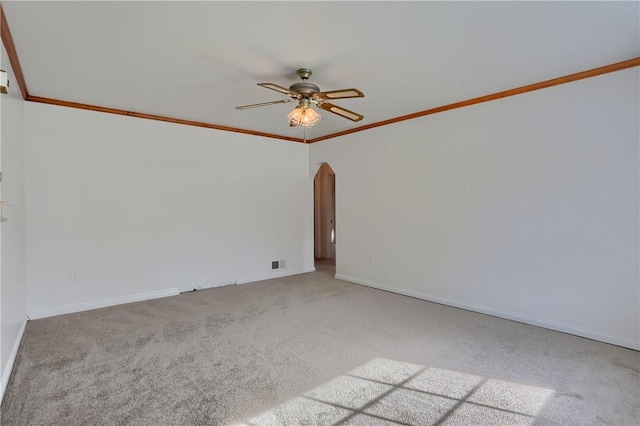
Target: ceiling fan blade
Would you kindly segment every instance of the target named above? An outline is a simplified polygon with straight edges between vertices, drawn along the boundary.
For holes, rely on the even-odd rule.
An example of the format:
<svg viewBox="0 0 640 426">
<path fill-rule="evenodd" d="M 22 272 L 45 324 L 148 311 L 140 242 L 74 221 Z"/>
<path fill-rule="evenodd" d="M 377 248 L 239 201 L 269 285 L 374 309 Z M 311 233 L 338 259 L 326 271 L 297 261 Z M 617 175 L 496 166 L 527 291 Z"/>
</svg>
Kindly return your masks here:
<svg viewBox="0 0 640 426">
<path fill-rule="evenodd" d="M 313 95 L 313 99 L 338 99 L 351 98 L 364 97 L 365 95 L 360 90 L 353 88 L 345 89 L 320 92 Z"/>
<path fill-rule="evenodd" d="M 282 100 L 267 102 L 262 103 L 239 106 L 235 107 L 236 110 L 243 110 L 252 108 L 265 106 L 282 103 L 286 103 L 294 101 L 294 99 L 286 99 Z"/>
<path fill-rule="evenodd" d="M 317 106 L 323 109 L 346 118 L 355 122 L 362 120 L 364 116 L 355 112 L 337 106 L 330 103 L 322 102 L 324 103 L 317 103 Z"/>
<path fill-rule="evenodd" d="M 273 83 L 258 83 L 259 86 L 267 88 L 287 95 L 295 98 L 299 98 L 300 96 L 298 93 L 281 86 L 277 85 Z"/>
</svg>

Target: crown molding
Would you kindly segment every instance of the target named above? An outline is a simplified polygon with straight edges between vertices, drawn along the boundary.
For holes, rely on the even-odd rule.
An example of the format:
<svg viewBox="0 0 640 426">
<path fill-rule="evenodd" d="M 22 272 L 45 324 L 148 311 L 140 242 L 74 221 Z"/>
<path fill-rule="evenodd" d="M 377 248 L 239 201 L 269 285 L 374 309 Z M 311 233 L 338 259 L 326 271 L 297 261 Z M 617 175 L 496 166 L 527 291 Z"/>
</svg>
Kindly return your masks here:
<svg viewBox="0 0 640 426">
<path fill-rule="evenodd" d="M 442 112 L 512 96 L 572 82 L 634 67 L 640 66 L 640 57 L 635 58 L 572 74 L 478 97 L 449 104 L 381 121 L 308 140 L 263 132 L 203 122 L 194 121 L 138 112 L 43 97 L 33 96 L 29 93 L 7 20 L 1 5 L 0 6 L 0 35 L 8 54 L 10 62 L 23 98 L 27 101 L 66 107 L 75 108 L 146 119 L 244 134 L 301 143 L 314 143 L 350 134 Z"/>
<path fill-rule="evenodd" d="M 72 108 L 88 110 L 98 112 L 120 115 L 184 125 L 245 134 L 301 143 L 309 143 L 303 139 L 239 128 L 189 120 L 124 110 L 120 109 L 87 104 L 49 98 L 34 96 L 30 96 L 25 100 L 33 102 Z"/>
<path fill-rule="evenodd" d="M 576 81 L 597 76 L 630 68 L 640 66 L 640 57 L 564 76 L 527 85 L 503 91 L 466 100 L 409 114 L 386 120 L 377 122 L 335 133 L 315 138 L 308 141 L 308 143 L 314 143 L 333 138 L 374 128 L 388 125 L 433 114 L 508 97 Z"/>
<path fill-rule="evenodd" d="M 29 94 L 24 76 L 10 30 L 4 11 L 0 4 L 0 36 L 7 52 L 11 66 L 14 72 L 19 87 L 22 94 L 23 99 L 28 100 Z"/>
</svg>

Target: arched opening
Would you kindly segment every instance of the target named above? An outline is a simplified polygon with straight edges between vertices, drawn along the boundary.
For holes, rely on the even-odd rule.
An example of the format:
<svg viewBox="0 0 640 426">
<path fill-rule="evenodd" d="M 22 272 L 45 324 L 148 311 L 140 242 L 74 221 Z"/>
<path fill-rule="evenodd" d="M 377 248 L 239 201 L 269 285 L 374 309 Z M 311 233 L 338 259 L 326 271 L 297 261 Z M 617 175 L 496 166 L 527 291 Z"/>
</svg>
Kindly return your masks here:
<svg viewBox="0 0 640 426">
<path fill-rule="evenodd" d="M 323 271 L 335 274 L 336 256 L 336 244 L 337 238 L 336 229 L 335 206 L 335 172 L 327 163 L 323 163 L 316 174 L 314 181 L 314 248 L 315 266 L 317 270 Z"/>
</svg>

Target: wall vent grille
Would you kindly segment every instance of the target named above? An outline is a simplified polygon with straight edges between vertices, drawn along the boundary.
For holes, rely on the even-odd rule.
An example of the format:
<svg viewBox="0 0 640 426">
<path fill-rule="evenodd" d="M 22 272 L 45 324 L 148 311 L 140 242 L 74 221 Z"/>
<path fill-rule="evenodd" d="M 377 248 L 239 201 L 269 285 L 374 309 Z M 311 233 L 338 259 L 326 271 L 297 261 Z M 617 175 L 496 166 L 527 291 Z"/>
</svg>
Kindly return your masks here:
<svg viewBox="0 0 640 426">
<path fill-rule="evenodd" d="M 282 269 L 286 268 L 286 260 L 281 260 L 277 261 L 272 261 L 271 264 L 271 269 L 273 270 Z"/>
</svg>

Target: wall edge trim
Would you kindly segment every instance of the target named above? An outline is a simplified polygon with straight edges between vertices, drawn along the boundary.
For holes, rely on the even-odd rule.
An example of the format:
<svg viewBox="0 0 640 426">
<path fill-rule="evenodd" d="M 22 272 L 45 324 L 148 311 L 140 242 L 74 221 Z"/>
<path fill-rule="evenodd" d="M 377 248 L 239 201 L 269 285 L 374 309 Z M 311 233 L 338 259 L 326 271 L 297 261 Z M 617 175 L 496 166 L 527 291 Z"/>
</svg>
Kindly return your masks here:
<svg viewBox="0 0 640 426">
<path fill-rule="evenodd" d="M 26 316 L 15 339 L 13 347 L 8 359 L 7 364 L 2 372 L 2 376 L 0 384 L 0 403 L 2 403 L 15 363 L 18 351 L 22 341 L 25 331 L 28 319 Z"/>
<path fill-rule="evenodd" d="M 245 284 L 263 281 L 272 279 L 285 277 L 294 275 L 298 275 L 315 271 L 315 267 L 309 267 L 311 268 L 306 268 L 291 270 L 287 270 L 269 273 L 265 274 L 248 276 L 242 277 L 237 280 L 237 284 Z"/>
<path fill-rule="evenodd" d="M 161 298 L 179 295 L 179 291 L 176 287 L 167 289 L 151 292 L 121 296 L 85 302 L 42 309 L 30 310 L 28 313 L 30 319 L 38 319 L 67 314 L 80 312 L 107 307 L 136 302 Z"/>
<path fill-rule="evenodd" d="M 542 319 L 519 314 L 514 312 L 491 309 L 483 306 L 466 304 L 447 299 L 430 296 L 425 294 L 402 290 L 395 287 L 368 280 L 337 273 L 335 278 L 340 280 L 362 285 L 373 288 L 419 299 L 452 307 L 509 320 L 521 323 L 540 327 L 564 333 L 630 349 L 640 351 L 640 340 L 637 341 L 621 336 L 614 335 L 593 330 L 559 323 Z"/>
</svg>

